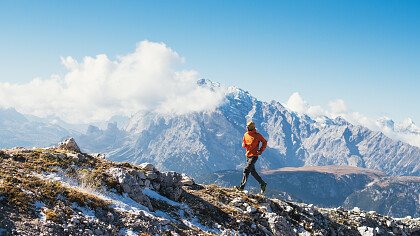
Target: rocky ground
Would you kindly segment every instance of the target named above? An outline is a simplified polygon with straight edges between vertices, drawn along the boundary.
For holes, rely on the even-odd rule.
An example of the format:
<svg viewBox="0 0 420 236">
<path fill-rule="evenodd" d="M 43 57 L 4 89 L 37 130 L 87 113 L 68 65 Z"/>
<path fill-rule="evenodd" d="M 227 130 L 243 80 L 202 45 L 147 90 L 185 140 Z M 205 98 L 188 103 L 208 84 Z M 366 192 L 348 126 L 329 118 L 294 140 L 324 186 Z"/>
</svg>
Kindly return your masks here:
<svg viewBox="0 0 420 236">
<path fill-rule="evenodd" d="M 190 177 L 174 172 L 161 172 L 150 164 L 133 165 L 126 163 L 116 163 L 106 160 L 102 155 L 82 154 L 73 140 L 68 140 L 56 147 L 27 149 L 21 148 L 0 150 L 0 235 L 420 235 L 420 219 L 397 219 L 371 212 L 364 212 L 357 208 L 347 211 L 341 208 L 318 208 L 312 205 L 283 201 L 212 185 L 197 185 Z"/>
</svg>

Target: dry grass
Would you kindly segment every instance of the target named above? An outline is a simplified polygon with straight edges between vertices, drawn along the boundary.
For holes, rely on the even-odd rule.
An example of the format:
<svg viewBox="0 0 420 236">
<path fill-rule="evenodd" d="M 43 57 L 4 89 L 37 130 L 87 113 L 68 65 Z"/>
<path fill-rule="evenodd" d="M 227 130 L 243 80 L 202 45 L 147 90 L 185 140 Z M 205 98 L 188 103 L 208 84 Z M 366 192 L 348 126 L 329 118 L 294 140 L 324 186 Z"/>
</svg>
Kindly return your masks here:
<svg viewBox="0 0 420 236">
<path fill-rule="evenodd" d="M 71 170 L 71 165 L 75 164 L 75 160 L 71 158 L 67 158 L 60 150 L 52 149 L 48 152 L 44 149 L 29 150 L 31 151 L 20 152 L 16 150 L 2 150 L 0 154 L 3 158 L 0 158 L 0 195 L 4 196 L 8 204 L 15 206 L 19 212 L 34 211 L 33 203 L 36 201 L 41 201 L 52 208 L 57 202 L 57 197 L 60 195 L 70 202 L 75 202 L 82 206 L 87 206 L 93 208 L 100 207 L 105 208 L 110 204 L 102 200 L 91 194 L 78 191 L 76 189 L 64 187 L 58 182 L 43 180 L 31 174 L 35 172 L 39 173 L 46 172 L 55 172 L 57 167 Z M 88 178 L 90 183 L 98 183 L 96 176 L 101 176 L 102 179 L 106 177 L 102 175 L 103 171 L 98 169 L 89 173 Z M 94 166 L 94 159 L 79 164 L 84 164 L 90 166 Z M 54 218 L 53 212 L 48 213 Z"/>
<path fill-rule="evenodd" d="M 55 213 L 56 212 L 50 209 L 48 209 L 44 212 L 45 214 L 47 222 L 48 221 L 58 222 L 58 215 Z"/>
</svg>

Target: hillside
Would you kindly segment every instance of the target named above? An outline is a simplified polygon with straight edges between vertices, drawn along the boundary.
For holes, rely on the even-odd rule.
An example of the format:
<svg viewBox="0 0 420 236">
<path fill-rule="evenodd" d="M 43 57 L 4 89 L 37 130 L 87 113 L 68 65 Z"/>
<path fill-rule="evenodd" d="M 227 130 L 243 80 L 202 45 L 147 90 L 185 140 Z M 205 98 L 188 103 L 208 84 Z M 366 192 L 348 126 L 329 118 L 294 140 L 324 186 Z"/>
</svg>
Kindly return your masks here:
<svg viewBox="0 0 420 236">
<path fill-rule="evenodd" d="M 80 152 L 76 144 L 71 139 L 55 147 L 26 149 L 22 148 L 6 149 L 0 151 L 0 235 L 156 235 L 236 235 L 373 235 L 377 233 L 381 235 L 415 235 L 420 233 L 420 220 L 411 218 L 397 219 L 371 212 L 364 212 L 357 208 L 347 211 L 340 208 L 331 209 L 267 198 L 259 195 L 235 191 L 231 188 L 223 188 L 216 185 L 199 185 L 187 176 L 174 172 L 161 172 L 150 164 L 135 165 L 127 163 L 115 163 L 104 159 L 102 155 L 91 155 Z"/>
<path fill-rule="evenodd" d="M 420 217 L 420 202 L 417 200 L 420 193 L 420 177 L 416 176 L 387 176 L 381 172 L 368 169 L 348 166 L 306 166 L 304 167 L 288 167 L 272 170 L 266 170 L 261 172 L 263 178 L 269 185 L 266 195 L 272 197 L 289 200 L 304 202 L 326 207 L 338 207 L 342 206 L 349 210 L 355 207 L 359 207 L 364 210 L 369 211 L 373 210 L 379 213 L 396 217 L 403 217 L 407 216 Z M 222 186 L 228 186 L 237 185 L 242 177 L 242 171 L 220 171 L 212 174 L 205 175 L 200 178 L 201 182 L 208 183 L 216 183 Z M 252 191 L 259 188 L 258 182 L 251 178 L 248 188 Z"/>
<path fill-rule="evenodd" d="M 405 176 L 403 177 L 388 177 L 379 179 L 369 184 L 364 188 L 356 191 L 347 197 L 343 205 L 345 207 L 350 207 L 356 205 L 365 210 L 375 210 L 384 214 L 399 217 L 401 217 L 409 215 L 415 217 L 420 217 L 420 177 L 411 177 Z"/>
</svg>

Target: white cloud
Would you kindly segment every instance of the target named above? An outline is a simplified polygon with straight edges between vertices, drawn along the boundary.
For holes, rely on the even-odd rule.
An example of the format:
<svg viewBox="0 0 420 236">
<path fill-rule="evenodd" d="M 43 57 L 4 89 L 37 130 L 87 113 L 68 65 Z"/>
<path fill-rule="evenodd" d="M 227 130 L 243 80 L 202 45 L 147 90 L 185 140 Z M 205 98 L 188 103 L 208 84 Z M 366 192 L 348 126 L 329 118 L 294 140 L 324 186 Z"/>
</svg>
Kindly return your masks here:
<svg viewBox="0 0 420 236">
<path fill-rule="evenodd" d="M 318 106 L 310 106 L 301 96 L 298 92 L 294 92 L 289 98 L 288 101 L 284 104 L 287 108 L 291 110 L 299 113 L 303 113 L 315 118 L 320 117 L 326 115 L 322 107 Z"/>
<path fill-rule="evenodd" d="M 52 76 L 48 79 L 37 78 L 26 84 L 20 84 L 0 83 L 0 107 L 13 107 L 24 113 L 40 116 L 57 115 L 70 122 L 79 122 L 83 123 L 108 120 L 112 115 L 119 114 L 130 115 L 140 110 L 146 110 L 178 114 L 213 109 L 223 101 L 223 93 L 222 89 L 214 91 L 197 85 L 198 73 L 192 70 L 186 70 L 180 69 L 185 60 L 180 55 L 164 44 L 147 41 L 142 41 L 137 46 L 134 52 L 120 57 L 115 60 L 111 60 L 103 54 L 94 57 L 86 56 L 80 62 L 71 57 L 62 58 L 62 62 L 68 72 L 62 77 Z"/>
<path fill-rule="evenodd" d="M 329 102 L 329 107 L 331 111 L 331 112 L 336 113 L 343 113 L 347 111 L 347 107 L 344 101 L 340 99 L 337 99 L 337 100 Z"/>
<path fill-rule="evenodd" d="M 294 92 L 289 98 L 285 104 L 286 107 L 293 111 L 300 113 L 306 113 L 308 109 L 309 106 L 307 102 L 304 100 L 303 99 L 298 92 Z"/>
<path fill-rule="evenodd" d="M 329 109 L 325 109 L 320 106 L 313 106 L 303 99 L 299 93 L 296 92 L 292 94 L 284 105 L 289 109 L 296 112 L 306 114 L 316 120 L 322 120 L 324 116 L 332 118 L 341 117 L 353 124 L 364 126 L 372 130 L 382 132 L 389 137 L 395 140 L 399 140 L 410 144 L 414 146 L 420 147 L 420 129 L 412 123 L 411 119 L 408 118 L 401 122 L 396 124 L 396 128 L 387 126 L 382 122 L 377 119 L 369 117 L 359 112 L 349 111 L 346 104 L 341 98 L 330 102 L 328 104 Z M 412 125 L 410 131 L 405 127 Z"/>
</svg>

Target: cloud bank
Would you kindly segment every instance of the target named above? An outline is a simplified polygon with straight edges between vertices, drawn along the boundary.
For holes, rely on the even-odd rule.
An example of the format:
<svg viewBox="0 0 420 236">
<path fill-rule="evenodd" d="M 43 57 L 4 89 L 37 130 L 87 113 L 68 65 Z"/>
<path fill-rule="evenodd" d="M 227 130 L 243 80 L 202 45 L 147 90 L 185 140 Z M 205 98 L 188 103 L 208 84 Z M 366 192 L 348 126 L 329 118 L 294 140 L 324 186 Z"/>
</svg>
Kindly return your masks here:
<svg viewBox="0 0 420 236">
<path fill-rule="evenodd" d="M 198 75 L 197 71 L 180 69 L 185 61 L 180 55 L 164 44 L 147 41 L 142 41 L 137 46 L 135 51 L 111 61 L 106 54 L 101 54 L 94 57 L 84 57 L 82 61 L 78 61 L 71 57 L 62 58 L 62 63 L 68 71 L 61 77 L 55 75 L 48 79 L 37 78 L 25 84 L 0 83 L 0 107 L 6 108 L 13 107 L 23 113 L 43 117 L 51 115 L 56 115 L 71 123 L 84 123 L 108 120 L 112 116 L 118 114 L 130 115 L 141 110 L 172 114 L 182 114 L 190 112 L 215 109 L 222 101 L 224 96 L 222 89 L 212 90 L 197 85 Z"/>
<path fill-rule="evenodd" d="M 289 98 L 283 105 L 293 111 L 306 114 L 318 121 L 322 121 L 325 117 L 334 118 L 341 117 L 345 119 L 349 122 L 355 125 L 361 125 L 375 131 L 379 131 L 383 133 L 387 136 L 395 140 L 399 140 L 410 144 L 414 146 L 420 147 L 420 129 L 414 124 L 410 118 L 408 118 L 398 124 L 386 117 L 376 119 L 368 117 L 359 112 L 349 111 L 345 103 L 341 98 L 328 103 L 328 109 L 325 109 L 318 105 L 314 106 L 310 105 L 307 101 L 305 101 L 299 93 L 295 92 Z"/>
</svg>

